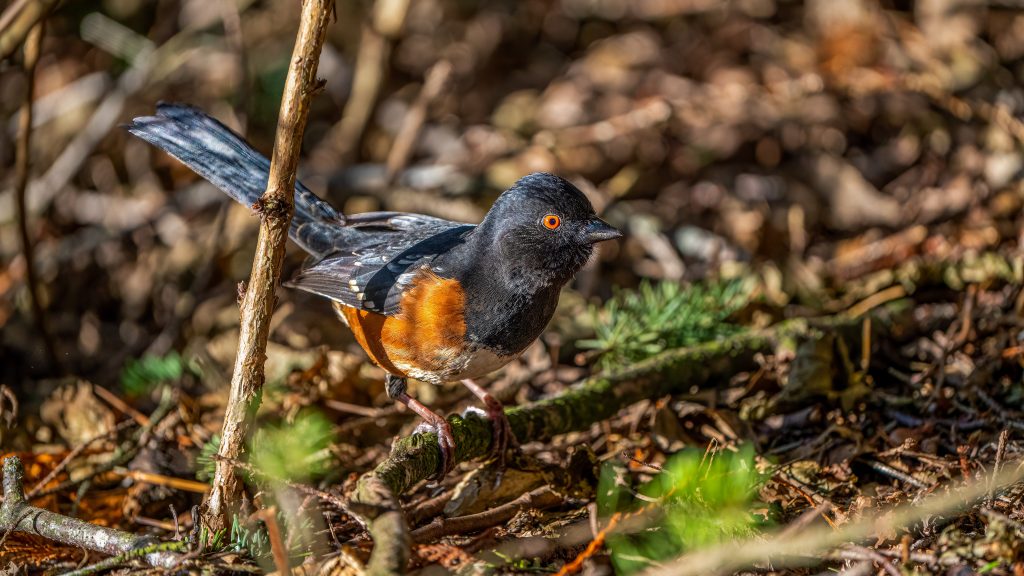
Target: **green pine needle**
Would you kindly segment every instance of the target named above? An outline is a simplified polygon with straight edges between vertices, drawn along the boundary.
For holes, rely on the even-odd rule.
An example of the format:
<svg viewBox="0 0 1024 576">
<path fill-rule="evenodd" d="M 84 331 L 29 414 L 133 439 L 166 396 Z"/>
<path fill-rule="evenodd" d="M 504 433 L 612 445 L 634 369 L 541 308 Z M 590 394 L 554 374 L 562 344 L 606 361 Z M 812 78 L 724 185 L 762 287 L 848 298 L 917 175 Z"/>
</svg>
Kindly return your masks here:
<svg viewBox="0 0 1024 576">
<path fill-rule="evenodd" d="M 129 396 L 138 397 L 148 394 L 160 384 L 178 381 L 186 372 L 199 375 L 198 369 L 184 359 L 176 352 L 172 352 L 164 356 L 146 356 L 140 359 L 129 359 L 122 370 L 121 377 L 122 390 Z"/>
<path fill-rule="evenodd" d="M 577 342 L 581 348 L 597 350 L 600 354 L 599 366 L 605 370 L 639 361 L 669 349 L 694 345 L 736 333 L 743 328 L 725 321 L 729 316 L 744 306 L 750 297 L 748 283 L 739 280 L 733 281 L 685 286 L 674 282 L 642 283 L 636 291 L 620 291 L 602 307 L 591 309 L 595 322 L 595 338 Z"/>
<path fill-rule="evenodd" d="M 221 438 L 219 434 L 214 434 L 201 448 L 200 453 L 196 458 L 196 477 L 199 481 L 210 482 L 215 475 L 216 461 L 215 457 L 218 452 Z"/>
<path fill-rule="evenodd" d="M 252 441 L 252 463 L 257 470 L 270 478 L 300 481 L 306 481 L 324 474 L 330 468 L 331 458 L 329 448 L 334 442 L 333 429 L 330 421 L 322 414 L 313 410 L 306 410 L 299 413 L 292 423 L 265 425 L 258 430 Z"/>
</svg>

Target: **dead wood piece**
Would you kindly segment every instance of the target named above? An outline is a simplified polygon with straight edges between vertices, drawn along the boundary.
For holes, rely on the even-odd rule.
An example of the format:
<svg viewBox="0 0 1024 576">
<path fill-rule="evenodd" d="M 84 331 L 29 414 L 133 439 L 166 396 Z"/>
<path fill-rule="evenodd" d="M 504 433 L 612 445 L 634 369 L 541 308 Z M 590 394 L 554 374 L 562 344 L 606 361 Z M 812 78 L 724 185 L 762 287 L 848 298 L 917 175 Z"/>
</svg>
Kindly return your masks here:
<svg viewBox="0 0 1024 576">
<path fill-rule="evenodd" d="M 222 459 L 236 460 L 241 453 L 261 401 L 267 345 L 271 318 L 276 302 L 275 290 L 280 279 L 289 227 L 294 209 L 294 188 L 302 139 L 307 121 L 311 99 L 316 90 L 316 72 L 329 21 L 333 10 L 333 0 L 308 0 L 302 4 L 301 20 L 283 94 L 267 189 L 258 202 L 261 221 L 255 258 L 248 286 L 241 303 L 241 328 L 229 399 L 223 426 L 213 487 L 204 505 L 204 520 L 214 533 L 229 526 L 230 507 L 239 500 L 242 486 L 233 466 Z"/>
<path fill-rule="evenodd" d="M 541 509 L 553 507 L 563 502 L 564 498 L 549 487 L 545 486 L 524 494 L 519 498 L 483 512 L 452 518 L 445 518 L 441 517 L 430 523 L 413 531 L 411 535 L 414 542 L 425 543 L 444 536 L 478 531 L 507 521 L 514 517 L 520 511 L 532 508 Z"/>
<path fill-rule="evenodd" d="M 11 456 L 3 461 L 3 476 L 4 500 L 0 508 L 0 528 L 4 533 L 21 532 L 36 535 L 68 545 L 112 555 L 124 554 L 156 544 L 155 539 L 92 524 L 30 505 L 25 497 L 23 483 L 24 470 L 19 457 Z M 179 554 L 161 549 L 144 555 L 144 560 L 152 566 L 170 567 L 179 560 Z"/>
</svg>

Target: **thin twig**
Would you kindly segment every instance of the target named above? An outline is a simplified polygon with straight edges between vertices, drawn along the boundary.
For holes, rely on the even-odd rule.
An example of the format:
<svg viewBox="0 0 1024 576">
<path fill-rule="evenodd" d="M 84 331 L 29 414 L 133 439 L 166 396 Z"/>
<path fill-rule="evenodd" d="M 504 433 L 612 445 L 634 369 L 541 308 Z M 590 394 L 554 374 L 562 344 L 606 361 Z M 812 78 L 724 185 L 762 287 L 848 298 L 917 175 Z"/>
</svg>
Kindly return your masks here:
<svg viewBox="0 0 1024 576">
<path fill-rule="evenodd" d="M 876 551 L 871 549 L 860 546 L 850 545 L 847 550 L 861 556 L 859 557 L 866 559 L 880 566 L 885 572 L 891 576 L 901 576 L 901 572 L 887 559 Z"/>
<path fill-rule="evenodd" d="M 19 409 L 19 403 L 17 397 L 8 385 L 0 384 L 0 422 L 8 428 L 12 428 L 17 420 Z M 5 401 L 9 406 L 9 410 L 4 407 Z"/>
<path fill-rule="evenodd" d="M 67 453 L 60 463 L 55 467 L 42 479 L 36 483 L 33 487 L 26 495 L 27 500 L 31 500 L 37 496 L 45 487 L 49 483 L 55 479 L 74 459 L 95 442 L 107 438 L 128 427 L 129 425 L 134 424 L 134 420 L 123 420 L 110 429 L 96 435 L 75 447 Z"/>
<path fill-rule="evenodd" d="M 284 542 L 279 524 L 277 520 L 277 509 L 274 505 L 260 510 L 257 514 L 257 517 L 262 520 L 267 529 L 269 539 L 274 563 L 277 570 L 278 574 L 284 575 L 290 573 L 290 566 L 288 556 L 288 549 Z"/>
<path fill-rule="evenodd" d="M 152 554 L 172 552 L 182 552 L 186 550 L 188 545 L 186 541 L 174 541 L 170 542 L 161 542 L 153 543 L 137 548 L 126 551 L 118 555 L 64 574 L 63 576 L 88 576 L 120 566 L 133 560 L 142 559 Z"/>
<path fill-rule="evenodd" d="M 989 480 L 989 491 L 986 503 L 990 506 L 993 504 L 995 496 L 995 479 L 1000 473 L 1006 453 L 1009 437 L 1009 429 L 1003 429 L 999 435 L 992 475 Z"/>
<path fill-rule="evenodd" d="M 447 84 L 452 71 L 452 64 L 446 60 L 438 62 L 428 70 L 422 89 L 416 99 L 407 111 L 400 129 L 395 138 L 386 160 L 387 176 L 387 182 L 392 182 L 394 177 L 407 163 L 412 152 L 413 147 L 426 119 L 429 106 L 442 92 Z"/>
<path fill-rule="evenodd" d="M 477 531 L 506 522 L 519 512 L 530 508 L 543 509 L 559 505 L 564 501 L 563 497 L 552 490 L 547 485 L 527 493 L 516 499 L 480 513 L 451 518 L 438 517 L 432 522 L 411 532 L 413 541 L 417 543 L 426 543 L 448 535 L 469 533 Z"/>
<path fill-rule="evenodd" d="M 312 155 L 312 162 L 317 165 L 334 165 L 339 159 L 344 163 L 349 163 L 356 157 L 362 137 L 375 105 L 383 80 L 385 69 L 390 53 L 390 42 L 370 25 L 364 25 L 357 56 L 350 95 L 345 105 L 341 119 L 330 131 Z"/>
<path fill-rule="evenodd" d="M 153 473 L 135 470 L 128 470 L 117 466 L 113 471 L 115 473 L 138 482 L 152 485 L 165 486 L 172 489 L 195 493 L 204 494 L 208 493 L 210 489 L 209 485 L 203 482 Z"/>
<path fill-rule="evenodd" d="M 33 497 L 41 497 L 60 492 L 83 483 L 97 476 L 107 473 L 129 461 L 148 440 L 149 435 L 152 430 L 171 410 L 176 404 L 176 398 L 172 391 L 169 387 L 164 387 L 160 402 L 155 410 L 149 417 L 149 425 L 142 427 L 130 438 L 119 446 L 110 460 L 92 470 L 91 474 L 85 477 L 70 479 L 55 486 L 39 490 Z"/>
<path fill-rule="evenodd" d="M 261 216 L 260 232 L 248 288 L 241 303 L 241 328 L 229 399 L 218 453 L 221 457 L 235 459 L 240 454 L 261 401 L 266 353 L 271 318 L 276 302 L 275 291 L 280 279 L 289 227 L 294 210 L 294 188 L 300 151 L 312 96 L 317 88 L 316 71 L 329 20 L 333 10 L 333 0 L 304 0 L 301 19 L 282 98 L 267 190 L 254 207 Z M 212 490 L 205 503 L 204 520 L 214 532 L 229 526 L 229 508 L 238 501 L 243 487 L 231 464 L 218 460 Z"/>
<path fill-rule="evenodd" d="M 44 344 L 51 371 L 63 374 L 63 370 L 42 301 L 38 278 L 35 267 L 33 245 L 28 222 L 27 195 L 31 149 L 30 144 L 32 128 L 32 105 L 35 88 L 35 71 L 39 58 L 44 30 L 45 21 L 41 19 L 28 32 L 24 50 L 24 65 L 26 80 L 26 90 L 19 114 L 19 130 L 16 151 L 15 192 L 18 224 L 25 264 L 26 279 L 36 328 Z"/>
<path fill-rule="evenodd" d="M 363 25 L 349 97 L 345 105 L 341 119 L 330 131 L 312 155 L 313 164 L 320 166 L 334 166 L 340 159 L 343 164 L 348 164 L 357 156 L 363 134 L 372 114 L 385 78 L 393 41 L 401 32 L 408 12 L 409 0 L 378 0 L 373 7 L 372 21 Z"/>
<path fill-rule="evenodd" d="M 906 483 L 919 489 L 924 490 L 929 488 L 928 484 L 907 473 L 899 470 L 887 464 L 871 458 L 863 458 L 862 461 L 871 468 L 876 471 Z"/>
<path fill-rule="evenodd" d="M 147 417 L 115 394 L 109 390 L 100 386 L 93 386 L 93 393 L 123 414 L 129 417 L 141 426 L 148 426 L 150 423 Z"/>
</svg>

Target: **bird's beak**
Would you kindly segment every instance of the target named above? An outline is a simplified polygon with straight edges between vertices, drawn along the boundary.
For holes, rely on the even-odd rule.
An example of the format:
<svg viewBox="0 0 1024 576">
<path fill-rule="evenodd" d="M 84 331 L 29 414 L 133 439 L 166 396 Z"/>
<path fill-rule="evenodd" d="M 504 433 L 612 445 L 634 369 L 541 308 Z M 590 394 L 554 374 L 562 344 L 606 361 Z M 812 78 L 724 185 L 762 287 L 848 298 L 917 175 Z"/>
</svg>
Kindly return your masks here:
<svg viewBox="0 0 1024 576">
<path fill-rule="evenodd" d="M 615 239 L 623 236 L 622 232 L 600 219 L 595 217 L 588 221 L 585 227 L 585 231 L 586 239 L 591 243 L 596 243 L 602 241 Z"/>
</svg>

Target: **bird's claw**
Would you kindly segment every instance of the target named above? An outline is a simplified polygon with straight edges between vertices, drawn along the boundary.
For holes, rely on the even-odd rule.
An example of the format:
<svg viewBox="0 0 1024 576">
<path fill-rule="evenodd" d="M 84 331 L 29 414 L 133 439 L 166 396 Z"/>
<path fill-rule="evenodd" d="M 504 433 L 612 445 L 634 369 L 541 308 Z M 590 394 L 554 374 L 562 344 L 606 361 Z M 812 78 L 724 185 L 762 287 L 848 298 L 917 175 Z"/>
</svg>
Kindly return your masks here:
<svg viewBox="0 0 1024 576">
<path fill-rule="evenodd" d="M 500 466 L 504 467 L 508 449 L 515 439 L 511 429 L 510 423 L 502 405 L 495 400 L 494 404 L 487 403 L 487 415 L 492 424 L 493 438 L 491 451 L 492 456 L 496 457 Z"/>
<path fill-rule="evenodd" d="M 439 469 L 436 474 L 430 478 L 435 481 L 440 481 L 450 472 L 454 469 L 456 452 L 456 445 L 452 429 L 450 423 L 445 419 L 438 416 L 438 418 L 423 422 L 416 428 L 415 433 L 427 433 L 432 432 L 437 435 L 438 445 L 440 456 L 440 464 Z"/>
</svg>

